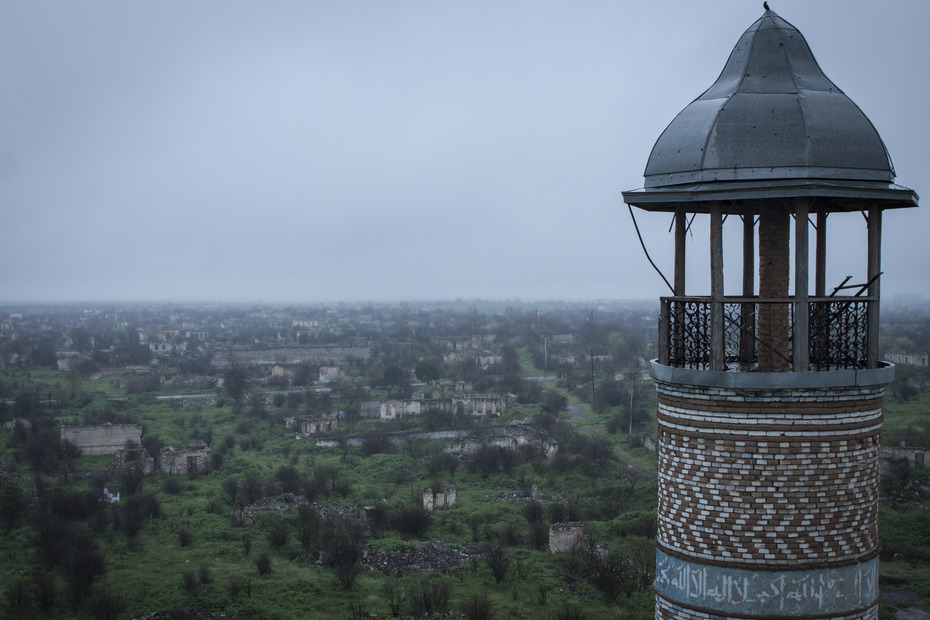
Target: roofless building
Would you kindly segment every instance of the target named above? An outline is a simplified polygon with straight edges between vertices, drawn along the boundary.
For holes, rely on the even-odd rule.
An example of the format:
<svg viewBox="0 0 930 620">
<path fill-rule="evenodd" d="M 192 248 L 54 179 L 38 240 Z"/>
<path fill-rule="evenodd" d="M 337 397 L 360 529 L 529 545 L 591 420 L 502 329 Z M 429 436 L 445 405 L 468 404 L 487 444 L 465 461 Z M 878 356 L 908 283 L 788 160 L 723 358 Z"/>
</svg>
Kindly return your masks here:
<svg viewBox="0 0 930 620">
<path fill-rule="evenodd" d="M 647 211 L 674 214 L 675 256 L 672 296 L 661 298 L 658 357 L 651 366 L 658 393 L 659 475 L 659 524 L 657 540 L 656 618 L 878 618 L 878 456 L 885 386 L 893 379 L 893 367 L 878 360 L 881 224 L 884 209 L 918 206 L 915 192 L 893 184 L 894 171 L 885 146 L 868 118 L 820 69 L 800 31 L 768 9 L 738 40 L 718 80 L 674 119 L 655 144 L 646 166 L 644 188 L 622 193 L 626 203 Z M 853 217 L 867 228 L 867 273 L 864 282 L 826 287 L 827 227 L 833 217 Z M 710 294 L 694 297 L 686 287 L 685 240 L 695 216 L 709 217 Z M 742 220 L 742 289 L 736 296 L 724 294 L 723 221 L 727 217 Z"/>
</svg>

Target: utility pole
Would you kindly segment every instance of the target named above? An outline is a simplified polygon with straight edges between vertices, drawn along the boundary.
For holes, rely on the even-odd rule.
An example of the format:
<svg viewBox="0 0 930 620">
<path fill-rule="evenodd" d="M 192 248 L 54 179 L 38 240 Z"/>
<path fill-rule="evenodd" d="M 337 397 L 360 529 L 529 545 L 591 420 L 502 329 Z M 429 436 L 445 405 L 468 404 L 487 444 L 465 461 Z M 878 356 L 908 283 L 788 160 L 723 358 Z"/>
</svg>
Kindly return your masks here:
<svg viewBox="0 0 930 620">
<path fill-rule="evenodd" d="M 634 388 L 634 377 L 631 371 L 630 376 L 630 394 L 629 417 L 629 435 L 632 439 L 633 433 L 633 410 Z"/>
<path fill-rule="evenodd" d="M 593 349 L 590 350 L 591 368 L 591 408 L 594 412 L 595 400 L 595 386 L 594 363 L 594 358 Z"/>
</svg>

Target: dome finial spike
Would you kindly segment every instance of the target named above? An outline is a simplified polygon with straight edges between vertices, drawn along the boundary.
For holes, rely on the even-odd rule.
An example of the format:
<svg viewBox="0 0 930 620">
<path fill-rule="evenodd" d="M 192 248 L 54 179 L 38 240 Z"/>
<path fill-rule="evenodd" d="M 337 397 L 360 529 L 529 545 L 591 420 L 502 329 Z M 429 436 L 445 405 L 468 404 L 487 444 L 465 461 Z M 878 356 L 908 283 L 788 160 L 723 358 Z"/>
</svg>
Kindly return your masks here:
<svg viewBox="0 0 930 620">
<path fill-rule="evenodd" d="M 770 11 L 770 8 L 767 1 L 765 1 L 764 0 L 763 5 L 765 11 Z"/>
</svg>

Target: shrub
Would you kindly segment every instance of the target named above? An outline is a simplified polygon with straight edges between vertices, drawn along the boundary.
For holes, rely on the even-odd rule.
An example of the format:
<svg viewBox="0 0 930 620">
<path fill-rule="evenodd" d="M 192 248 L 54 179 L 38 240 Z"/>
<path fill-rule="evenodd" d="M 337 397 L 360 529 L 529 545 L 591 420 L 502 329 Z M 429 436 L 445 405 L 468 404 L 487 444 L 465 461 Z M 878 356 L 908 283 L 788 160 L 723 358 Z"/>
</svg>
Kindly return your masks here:
<svg viewBox="0 0 930 620">
<path fill-rule="evenodd" d="M 259 499 L 263 497 L 262 481 L 258 473 L 251 472 L 246 475 L 242 488 L 242 493 L 249 504 L 255 503 Z"/>
<path fill-rule="evenodd" d="M 378 433 L 369 433 L 364 436 L 362 444 L 362 452 L 366 457 L 389 451 L 390 445 L 385 435 Z"/>
<path fill-rule="evenodd" d="M 141 498 L 135 496 L 131 496 L 123 502 L 123 506 L 120 517 L 120 522 L 124 533 L 130 538 L 136 538 L 144 523 L 145 517 Z"/>
<path fill-rule="evenodd" d="M 604 553 L 592 552 L 589 580 L 597 589 L 601 591 L 608 602 L 612 602 L 616 599 L 628 578 L 627 571 L 627 563 L 618 555 L 612 552 Z"/>
<path fill-rule="evenodd" d="M 182 492 L 182 487 L 178 479 L 173 477 L 169 477 L 164 481 L 163 486 L 163 491 L 170 495 L 178 495 Z"/>
<path fill-rule="evenodd" d="M 0 521 L 3 524 L 4 530 L 8 532 L 20 523 L 27 513 L 28 505 L 25 495 L 21 489 L 13 480 L 0 480 Z"/>
<path fill-rule="evenodd" d="M 75 538 L 74 542 L 69 551 L 68 556 L 64 563 L 63 568 L 72 600 L 75 604 L 79 603 L 90 593 L 94 583 L 106 571 L 104 558 L 97 545 L 86 533 L 80 532 Z"/>
<path fill-rule="evenodd" d="M 41 511 L 38 516 L 36 528 L 38 533 L 37 542 L 47 565 L 51 568 L 59 566 L 66 557 L 68 549 L 68 543 L 73 535 L 73 528 L 62 519 L 45 511 Z"/>
<path fill-rule="evenodd" d="M 251 579 L 240 577 L 232 577 L 229 582 L 229 591 L 232 598 L 238 597 L 240 593 L 244 592 L 247 596 L 251 596 Z"/>
<path fill-rule="evenodd" d="M 97 620 L 116 620 L 121 617 L 126 607 L 126 604 L 123 597 L 104 591 L 95 591 L 89 600 L 87 607 L 91 616 Z"/>
<path fill-rule="evenodd" d="M 289 530 L 286 524 L 282 523 L 278 523 L 271 528 L 267 534 L 267 538 L 270 544 L 275 547 L 282 547 L 287 543 L 289 536 Z"/>
<path fill-rule="evenodd" d="M 361 522 L 354 519 L 343 518 L 327 522 L 323 535 L 325 556 L 327 563 L 333 567 L 337 579 L 346 590 L 351 588 L 360 569 L 360 562 L 362 554 L 363 526 Z"/>
<path fill-rule="evenodd" d="M 484 520 L 480 514 L 474 513 L 468 517 L 468 524 L 472 535 L 472 539 L 474 542 L 478 542 L 480 538 L 481 526 Z"/>
<path fill-rule="evenodd" d="M 209 566 L 205 564 L 201 564 L 199 567 L 199 576 L 200 584 L 204 586 L 210 584 L 213 580 L 212 572 Z"/>
<path fill-rule="evenodd" d="M 195 573 L 192 569 L 186 569 L 182 575 L 181 583 L 182 587 L 185 591 L 189 593 L 193 593 L 196 589 L 198 584 Z"/>
<path fill-rule="evenodd" d="M 501 583 L 506 579 L 510 564 L 509 558 L 504 547 L 498 543 L 487 548 L 485 552 L 485 559 L 497 583 Z"/>
<path fill-rule="evenodd" d="M 297 537 L 304 551 L 309 552 L 318 550 L 319 540 L 320 516 L 317 510 L 307 505 L 300 505 L 298 508 L 297 521 Z"/>
<path fill-rule="evenodd" d="M 392 527 L 399 532 L 407 536 L 422 537 L 426 532 L 430 524 L 430 513 L 419 506 L 408 506 L 400 508 L 393 512 L 391 519 Z"/>
<path fill-rule="evenodd" d="M 52 614 L 57 593 L 57 589 L 55 581 L 51 575 L 42 569 L 36 569 L 33 573 L 33 591 L 37 603 L 41 612 L 47 616 Z"/>
<path fill-rule="evenodd" d="M 535 549 L 544 550 L 548 547 L 549 529 L 543 521 L 535 521 L 530 524 L 531 540 L 532 545 Z"/>
<path fill-rule="evenodd" d="M 230 505 L 234 505 L 239 494 L 239 483 L 235 478 L 229 477 L 222 482 L 223 489 L 229 499 L 228 500 Z"/>
<path fill-rule="evenodd" d="M 124 496 L 131 496 L 141 491 L 144 479 L 144 473 L 140 466 L 126 468 L 120 477 L 121 485 L 121 489 Z"/>
<path fill-rule="evenodd" d="M 261 576 L 266 576 L 272 572 L 271 558 L 267 552 L 263 552 L 254 560 L 257 570 Z"/>
<path fill-rule="evenodd" d="M 557 620 L 582 620 L 582 613 L 581 609 L 577 604 L 570 602 L 565 602 L 561 608 L 558 611 L 556 616 Z"/>
<path fill-rule="evenodd" d="M 520 528 L 517 522 L 513 521 L 508 521 L 503 527 L 499 533 L 499 541 L 505 546 L 516 546 L 520 544 L 522 536 L 521 537 Z"/>
<path fill-rule="evenodd" d="M 618 430 L 622 430 L 624 427 L 625 416 L 618 413 L 612 416 L 607 420 L 606 425 L 606 429 L 609 434 L 616 434 Z"/>
<path fill-rule="evenodd" d="M 147 494 L 143 497 L 142 504 L 142 508 L 144 515 L 148 518 L 160 518 L 162 515 L 162 510 L 160 501 L 156 494 Z"/>
<path fill-rule="evenodd" d="M 392 617 L 400 617 L 401 609 L 406 599 L 406 594 L 396 577 L 391 577 L 384 582 L 382 588 L 383 593 L 387 601 L 390 612 Z"/>
<path fill-rule="evenodd" d="M 524 504 L 523 512 L 529 523 L 531 523 L 542 520 L 543 516 L 543 504 L 537 500 L 530 500 Z"/>
<path fill-rule="evenodd" d="M 191 532 L 185 528 L 180 528 L 178 531 L 178 536 L 179 544 L 183 547 L 187 547 L 191 545 L 193 540 L 193 537 Z"/>
<path fill-rule="evenodd" d="M 463 612 L 469 620 L 489 620 L 492 616 L 492 607 L 486 594 L 475 594 L 466 601 L 463 607 Z"/>
<path fill-rule="evenodd" d="M 29 618 L 29 605 L 30 601 L 29 584 L 24 579 L 19 579 L 10 584 L 6 589 L 5 594 L 9 610 L 18 618 Z"/>
<path fill-rule="evenodd" d="M 449 584 L 444 580 L 423 578 L 409 584 L 406 589 L 406 596 L 412 614 L 417 617 L 424 616 L 431 617 L 435 614 L 444 614 L 448 608 L 450 589 Z"/>
<path fill-rule="evenodd" d="M 453 476 L 458 466 L 458 457 L 452 454 L 446 452 L 442 452 L 428 458 L 426 462 L 427 473 L 431 476 L 436 476 L 441 470 L 447 470 Z"/>
</svg>

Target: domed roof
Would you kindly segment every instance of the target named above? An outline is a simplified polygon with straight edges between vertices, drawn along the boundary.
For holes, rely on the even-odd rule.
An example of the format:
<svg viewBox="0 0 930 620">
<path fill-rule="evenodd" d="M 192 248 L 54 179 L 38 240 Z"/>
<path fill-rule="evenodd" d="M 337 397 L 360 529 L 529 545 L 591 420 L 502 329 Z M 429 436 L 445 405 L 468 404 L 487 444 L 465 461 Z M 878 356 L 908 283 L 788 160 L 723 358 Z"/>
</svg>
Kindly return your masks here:
<svg viewBox="0 0 930 620">
<path fill-rule="evenodd" d="M 720 181 L 764 181 L 809 179 L 888 183 L 894 179 L 894 170 L 888 153 L 875 128 L 859 108 L 823 74 L 800 31 L 768 9 L 740 38 L 716 82 L 688 106 L 667 127 L 654 146 L 645 169 L 645 189 L 692 183 L 712 183 Z"/>
</svg>

